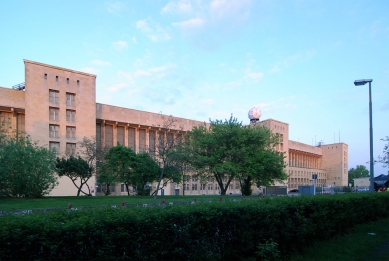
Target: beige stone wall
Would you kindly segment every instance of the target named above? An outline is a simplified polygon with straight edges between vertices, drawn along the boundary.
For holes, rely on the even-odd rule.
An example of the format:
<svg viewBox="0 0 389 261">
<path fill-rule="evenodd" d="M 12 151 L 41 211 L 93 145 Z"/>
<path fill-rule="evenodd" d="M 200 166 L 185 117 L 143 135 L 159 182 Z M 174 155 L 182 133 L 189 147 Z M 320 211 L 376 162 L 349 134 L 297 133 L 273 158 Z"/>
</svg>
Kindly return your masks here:
<svg viewBox="0 0 389 261">
<path fill-rule="evenodd" d="M 355 178 L 354 181 L 354 186 L 355 188 L 360 187 L 370 187 L 370 178 L 368 177 L 364 177 L 362 178 Z"/>
<path fill-rule="evenodd" d="M 20 90 L 15 90 L 13 89 L 0 87 L 0 108 L 4 108 L 4 110 L 10 110 L 11 108 L 22 109 L 24 110 L 25 106 L 25 92 Z"/>
<path fill-rule="evenodd" d="M 333 144 L 329 144 L 321 146 L 323 158 L 322 156 L 322 168 L 327 170 L 327 185 L 335 184 L 335 186 L 348 186 L 348 145 L 343 143 L 335 143 Z"/>
<path fill-rule="evenodd" d="M 59 154 L 64 156 L 67 144 L 75 144 L 77 149 L 77 142 L 81 141 L 84 136 L 89 137 L 95 136 L 96 106 L 95 75 L 88 74 L 45 64 L 24 60 L 25 66 L 25 129 L 34 141 L 38 141 L 39 145 L 49 147 L 50 142 L 54 142 L 59 143 L 60 150 Z M 76 189 L 73 184 L 67 184 L 66 179 L 61 179 L 60 185 L 49 195 L 75 195 Z M 59 137 L 50 137 L 49 125 L 54 125 L 59 127 Z M 50 102 L 50 91 L 58 92 L 58 102 Z M 54 108 L 58 110 L 58 119 L 50 119 L 50 108 Z M 75 137 L 67 137 L 66 131 L 67 127 L 75 128 Z M 67 121 L 67 111 L 71 111 L 75 112 L 75 121 Z M 75 104 L 67 104 L 67 94 L 75 96 Z M 94 179 L 90 179 L 90 185 L 94 185 Z"/>
</svg>

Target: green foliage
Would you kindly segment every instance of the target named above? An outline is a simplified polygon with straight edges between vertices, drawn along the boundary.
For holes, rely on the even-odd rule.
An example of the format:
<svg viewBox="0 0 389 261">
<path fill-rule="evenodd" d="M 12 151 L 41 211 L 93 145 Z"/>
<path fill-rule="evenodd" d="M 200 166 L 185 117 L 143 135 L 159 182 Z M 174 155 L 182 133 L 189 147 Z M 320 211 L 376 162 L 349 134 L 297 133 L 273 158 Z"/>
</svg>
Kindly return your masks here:
<svg viewBox="0 0 389 261">
<path fill-rule="evenodd" d="M 383 154 L 383 156 L 378 156 L 378 162 L 382 163 L 384 167 L 389 167 L 389 136 L 386 136 L 386 138 L 380 140 L 388 142 L 384 145 Z M 388 172 L 389 174 L 389 171 Z"/>
<path fill-rule="evenodd" d="M 349 193 L 344 195 L 327 195 L 311 197 L 279 197 L 256 200 L 247 200 L 237 203 L 201 203 L 184 206 L 180 205 L 162 208 L 140 208 L 108 209 L 88 211 L 68 211 L 20 216 L 9 215 L 0 218 L 0 260 L 246 260 L 257 255 L 259 260 L 271 260 L 278 256 L 280 260 L 286 260 L 294 252 L 300 252 L 313 243 L 343 234 L 358 224 L 369 223 L 389 216 L 389 193 Z"/>
<path fill-rule="evenodd" d="M 257 258 L 258 258 L 263 261 L 278 261 L 280 258 L 280 252 L 278 249 L 278 243 L 274 242 L 271 238 L 267 240 L 266 239 L 265 243 L 261 243 L 257 246 L 257 250 L 256 252 Z"/>
<path fill-rule="evenodd" d="M 100 183 L 106 184 L 106 191 L 103 193 L 106 195 L 110 195 L 110 191 L 109 186 L 117 182 L 122 182 L 126 184 L 130 183 L 133 162 L 136 157 L 135 151 L 134 153 L 131 148 L 128 148 L 122 145 L 118 144 L 117 146 L 111 147 L 104 157 L 104 161 L 100 167 L 97 180 Z"/>
<path fill-rule="evenodd" d="M 152 159 L 148 153 L 144 152 L 136 155 L 135 159 L 132 164 L 132 169 L 131 184 L 136 187 L 137 195 L 140 196 L 145 196 L 150 194 L 151 187 L 149 184 L 158 179 L 160 171 L 158 164 Z"/>
<path fill-rule="evenodd" d="M 246 178 L 243 178 L 243 184 L 241 186 L 241 191 L 243 196 L 248 196 L 252 195 L 252 190 L 251 185 L 252 187 L 252 181 L 251 176 L 247 176 Z"/>
<path fill-rule="evenodd" d="M 232 179 L 235 178 L 241 179 L 250 175 L 255 183 L 261 183 L 266 186 L 272 184 L 276 181 L 286 180 L 287 176 L 284 170 L 285 165 L 284 160 L 284 154 L 275 150 L 275 146 L 280 142 L 280 137 L 274 134 L 267 128 L 260 126 L 243 126 L 236 118 L 230 117 L 230 119 L 224 121 L 218 120 L 214 121 L 210 120 L 210 124 L 209 129 L 204 125 L 194 127 L 190 133 L 189 131 L 187 141 L 189 149 L 187 153 L 189 156 L 191 164 L 203 175 L 209 175 L 214 176 L 221 189 L 221 194 L 225 195 L 227 189 Z"/>
<path fill-rule="evenodd" d="M 12 197 L 42 197 L 50 193 L 50 192 L 57 184 L 55 161 L 55 154 L 43 147 L 38 146 L 37 144 L 32 142 L 30 138 L 21 135 L 17 136 L 3 136 L 0 143 L 0 195 Z"/>
<path fill-rule="evenodd" d="M 68 158 L 57 158 L 56 162 L 57 171 L 59 176 L 65 176 L 71 179 L 72 183 L 78 188 L 77 196 L 79 196 L 81 192 L 86 195 L 91 195 L 89 187 L 86 182 L 91 178 L 93 173 L 93 168 L 85 160 L 80 157 L 75 157 L 71 156 Z M 82 190 L 82 187 L 86 184 L 89 191 L 87 193 Z M 79 180 L 80 185 L 76 184 L 77 180 Z"/>
<path fill-rule="evenodd" d="M 355 169 L 353 168 L 351 168 L 348 172 L 348 181 L 349 185 L 351 183 L 354 188 L 354 179 L 356 178 L 369 177 L 369 170 L 367 170 L 365 166 L 361 165 L 357 165 Z"/>
</svg>

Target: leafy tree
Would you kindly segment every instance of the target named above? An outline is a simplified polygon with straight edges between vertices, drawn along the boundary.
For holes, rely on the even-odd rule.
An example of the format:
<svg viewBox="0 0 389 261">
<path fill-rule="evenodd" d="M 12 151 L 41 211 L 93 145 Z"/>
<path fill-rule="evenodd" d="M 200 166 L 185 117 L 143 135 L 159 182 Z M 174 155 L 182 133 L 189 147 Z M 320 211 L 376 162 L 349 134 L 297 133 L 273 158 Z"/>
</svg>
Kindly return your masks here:
<svg viewBox="0 0 389 261">
<path fill-rule="evenodd" d="M 144 152 L 142 153 L 136 154 L 135 160 L 133 161 L 132 168 L 131 184 L 136 187 L 137 195 L 141 196 L 145 196 L 150 194 L 151 186 L 150 188 L 149 184 L 158 179 L 160 173 L 160 169 L 158 165 L 148 153 Z"/>
<path fill-rule="evenodd" d="M 178 141 L 174 134 L 169 132 L 171 128 L 172 129 L 176 129 L 177 120 L 170 115 L 167 119 L 165 119 L 162 126 L 160 126 L 161 132 L 159 132 L 157 143 L 155 148 L 149 148 L 149 151 L 159 165 L 161 169 L 157 184 L 156 190 L 153 192 L 155 200 L 157 198 L 159 190 L 163 188 L 168 182 L 180 182 L 181 177 L 177 167 L 174 162 L 170 155 L 174 149 Z M 162 186 L 160 185 L 162 181 Z"/>
<path fill-rule="evenodd" d="M 0 143 L 0 195 L 14 197 L 31 197 L 38 198 L 48 194 L 58 184 L 57 180 L 55 162 L 55 154 L 44 147 L 38 146 L 37 143 L 32 142 L 29 136 L 25 137 L 21 135 L 15 136 L 8 136 L 2 135 Z"/>
<path fill-rule="evenodd" d="M 104 192 L 105 196 L 110 194 L 110 185 L 119 182 L 123 182 L 126 186 L 128 192 L 128 184 L 131 183 L 132 164 L 135 159 L 136 155 L 131 148 L 124 147 L 123 145 L 118 144 L 117 146 L 111 147 L 104 157 L 104 160 L 99 169 L 99 173 L 97 181 L 102 184 L 106 184 L 106 191 Z"/>
<path fill-rule="evenodd" d="M 389 136 L 386 136 L 386 138 L 380 140 L 388 142 L 384 145 L 383 154 L 383 156 L 379 156 L 378 158 L 378 162 L 383 164 L 384 167 L 389 167 Z M 389 171 L 388 172 L 389 174 Z"/>
<path fill-rule="evenodd" d="M 369 170 L 367 170 L 365 166 L 361 165 L 357 165 L 355 169 L 353 168 L 351 168 L 348 172 L 348 181 L 349 185 L 351 183 L 354 188 L 354 179 L 356 178 L 369 177 Z"/>
<path fill-rule="evenodd" d="M 84 195 L 92 196 L 88 185 L 88 192 L 84 192 L 82 189 L 92 175 L 94 169 L 89 165 L 87 161 L 86 161 L 80 157 L 75 157 L 71 156 L 68 158 L 57 158 L 57 162 L 56 166 L 58 171 L 59 176 L 65 176 L 71 179 L 72 183 L 78 188 L 77 196 L 79 196 L 81 191 Z M 76 181 L 77 183 L 78 180 L 81 184 L 77 185 Z"/>
<path fill-rule="evenodd" d="M 251 185 L 252 187 L 252 181 L 251 176 L 247 176 L 246 178 L 243 178 L 243 184 L 241 184 L 241 191 L 243 196 L 248 196 L 252 195 L 252 190 Z"/>
<path fill-rule="evenodd" d="M 273 133 L 267 128 L 260 126 L 243 126 L 236 118 L 230 117 L 231 119 L 223 121 L 219 120 L 214 121 L 210 120 L 210 125 L 208 129 L 205 124 L 200 126 L 195 127 L 187 134 L 188 138 L 186 140 L 189 144 L 190 149 L 188 152 L 190 156 L 192 165 L 196 168 L 200 175 L 210 176 L 214 176 L 220 187 L 222 195 L 225 195 L 227 189 L 232 179 L 236 177 L 240 180 L 244 177 L 250 176 L 255 183 L 261 183 L 266 186 L 272 184 L 276 181 L 286 180 L 287 176 L 284 170 L 285 165 L 284 160 L 284 154 L 275 150 L 276 145 L 279 143 L 279 136 Z"/>
</svg>

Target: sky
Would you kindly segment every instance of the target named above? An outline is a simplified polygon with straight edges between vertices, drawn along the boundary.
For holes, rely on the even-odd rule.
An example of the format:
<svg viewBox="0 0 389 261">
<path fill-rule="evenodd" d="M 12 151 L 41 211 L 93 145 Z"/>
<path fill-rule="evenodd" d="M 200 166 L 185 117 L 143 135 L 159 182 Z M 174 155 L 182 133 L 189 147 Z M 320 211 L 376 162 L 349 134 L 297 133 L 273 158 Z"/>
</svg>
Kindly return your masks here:
<svg viewBox="0 0 389 261">
<path fill-rule="evenodd" d="M 354 86 L 353 81 L 359 79 L 372 79 L 373 146 L 375 158 L 382 153 L 385 143 L 381 139 L 389 135 L 389 1 L 385 0 L 286 0 L 180 0 L 98 1 L 86 0 L 82 1 L 2 0 L 0 6 L 0 86 L 9 88 L 24 81 L 24 59 L 90 73 L 97 75 L 96 102 L 203 121 L 228 118 L 232 115 L 245 124 L 250 123 L 247 114 L 252 107 L 259 107 L 262 112 L 261 120 L 272 118 L 289 124 L 289 139 L 309 144 L 343 142 L 349 145 L 349 169 L 364 164 L 369 170 L 369 86 Z M 388 168 L 375 164 L 375 175 L 388 174 Z"/>
</svg>

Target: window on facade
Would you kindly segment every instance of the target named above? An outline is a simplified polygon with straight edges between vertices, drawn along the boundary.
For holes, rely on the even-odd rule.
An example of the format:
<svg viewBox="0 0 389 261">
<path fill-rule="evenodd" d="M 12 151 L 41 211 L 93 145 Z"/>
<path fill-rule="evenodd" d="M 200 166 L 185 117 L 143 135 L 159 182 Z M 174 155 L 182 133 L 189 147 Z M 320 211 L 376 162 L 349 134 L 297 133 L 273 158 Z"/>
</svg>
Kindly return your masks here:
<svg viewBox="0 0 389 261">
<path fill-rule="evenodd" d="M 113 126 L 111 125 L 105 125 L 105 146 L 110 147 L 114 146 L 113 145 Z"/>
<path fill-rule="evenodd" d="M 23 133 L 25 130 L 25 115 L 23 114 L 18 114 L 17 117 L 17 128 L 18 134 L 23 134 Z"/>
<path fill-rule="evenodd" d="M 60 143 L 58 142 L 49 142 L 49 147 L 50 151 L 58 153 L 60 148 Z"/>
<path fill-rule="evenodd" d="M 57 91 L 50 90 L 49 93 L 49 101 L 50 103 L 54 103 L 58 104 L 59 103 L 58 98 L 59 92 Z"/>
<path fill-rule="evenodd" d="M 158 143 L 159 143 L 158 145 L 160 150 L 162 150 L 164 148 L 165 142 L 165 137 L 164 132 L 160 131 L 158 134 Z"/>
<path fill-rule="evenodd" d="M 67 84 L 69 84 L 69 78 L 67 78 L 66 82 L 67 80 Z"/>
<path fill-rule="evenodd" d="M 127 192 L 125 184 L 121 184 L 121 192 Z"/>
<path fill-rule="evenodd" d="M 76 144 L 74 143 L 66 143 L 66 155 L 75 155 L 76 151 Z"/>
<path fill-rule="evenodd" d="M 58 82 L 58 78 L 60 77 L 56 76 L 56 82 Z"/>
<path fill-rule="evenodd" d="M 124 127 L 122 126 L 118 126 L 117 129 L 117 142 L 122 145 L 124 145 L 125 141 L 124 131 Z"/>
<path fill-rule="evenodd" d="M 66 138 L 71 139 L 75 139 L 75 135 L 76 129 L 75 127 L 66 127 Z"/>
<path fill-rule="evenodd" d="M 168 133 L 167 135 L 168 147 L 172 147 L 174 142 L 174 133 Z"/>
<path fill-rule="evenodd" d="M 81 81 L 77 80 L 77 84 L 79 87 L 80 82 Z"/>
<path fill-rule="evenodd" d="M 45 72 L 44 77 L 45 81 L 47 78 L 47 74 Z"/>
<path fill-rule="evenodd" d="M 213 190 L 213 188 L 212 184 L 208 184 L 208 190 Z"/>
<path fill-rule="evenodd" d="M 49 137 L 58 138 L 59 136 L 59 126 L 57 125 L 49 125 Z"/>
<path fill-rule="evenodd" d="M 130 147 L 135 153 L 135 147 L 136 149 L 135 143 L 136 145 L 135 140 L 135 128 L 128 128 L 128 147 Z"/>
<path fill-rule="evenodd" d="M 197 184 L 192 184 L 192 191 L 197 190 Z"/>
<path fill-rule="evenodd" d="M 4 130 L 7 133 L 11 133 L 12 131 L 12 113 L 8 112 L 0 112 L 0 129 Z"/>
<path fill-rule="evenodd" d="M 51 108 L 49 109 L 50 113 L 50 120 L 58 121 L 59 119 L 59 109 L 57 108 Z"/>
<path fill-rule="evenodd" d="M 149 151 L 150 155 L 155 155 L 155 143 L 156 135 L 154 130 L 150 130 L 149 133 Z"/>
<path fill-rule="evenodd" d="M 144 129 L 139 129 L 139 152 L 144 152 L 146 148 L 146 130 Z"/>
<path fill-rule="evenodd" d="M 75 119 L 76 111 L 68 110 L 66 110 L 66 120 L 69 122 L 75 122 Z"/>
<path fill-rule="evenodd" d="M 100 149 L 101 147 L 102 142 L 101 137 L 102 139 L 101 130 L 101 125 L 102 124 L 98 123 L 96 125 L 96 143 L 97 149 Z"/>
<path fill-rule="evenodd" d="M 75 106 L 75 94 L 70 93 L 66 93 L 66 104 L 70 106 Z"/>
</svg>

